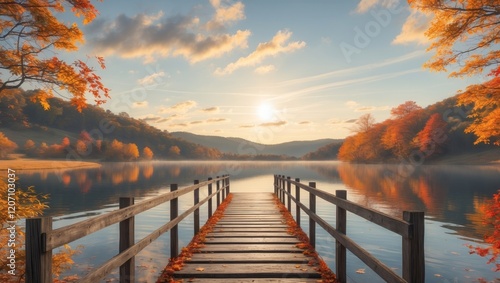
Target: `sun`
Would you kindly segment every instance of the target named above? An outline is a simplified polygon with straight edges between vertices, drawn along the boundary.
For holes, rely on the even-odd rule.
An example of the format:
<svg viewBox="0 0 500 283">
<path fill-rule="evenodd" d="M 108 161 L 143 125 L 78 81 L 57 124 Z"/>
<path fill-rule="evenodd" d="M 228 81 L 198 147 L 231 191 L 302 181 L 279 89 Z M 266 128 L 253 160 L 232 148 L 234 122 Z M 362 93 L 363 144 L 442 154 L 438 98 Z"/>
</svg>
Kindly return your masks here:
<svg viewBox="0 0 500 283">
<path fill-rule="evenodd" d="M 263 103 L 259 105 L 257 109 L 257 114 L 260 119 L 264 121 L 269 121 L 273 119 L 275 115 L 275 109 L 272 104 L 268 103 Z"/>
</svg>

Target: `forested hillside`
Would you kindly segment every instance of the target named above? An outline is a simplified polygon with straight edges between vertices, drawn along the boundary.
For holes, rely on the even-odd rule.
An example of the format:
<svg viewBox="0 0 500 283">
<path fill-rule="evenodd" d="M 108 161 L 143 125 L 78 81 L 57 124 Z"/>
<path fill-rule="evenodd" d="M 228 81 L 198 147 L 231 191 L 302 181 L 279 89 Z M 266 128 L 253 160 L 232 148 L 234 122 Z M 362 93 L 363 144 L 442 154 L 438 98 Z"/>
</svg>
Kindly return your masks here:
<svg viewBox="0 0 500 283">
<path fill-rule="evenodd" d="M 434 160 L 455 155 L 470 153 L 475 153 L 487 150 L 498 150 L 498 146 L 475 142 L 477 138 L 475 135 L 464 131 L 472 122 L 469 116 L 471 108 L 457 106 L 457 97 L 452 97 L 424 108 L 412 101 L 408 101 L 392 109 L 390 118 L 377 124 L 371 115 L 367 114 L 359 118 L 354 129 L 355 134 L 346 138 L 338 153 L 338 158 L 343 161 L 362 162 L 373 162 L 406 160 L 419 163 L 425 160 Z"/>
<path fill-rule="evenodd" d="M 68 133 L 67 140 L 63 140 L 64 136 L 57 137 L 60 143 L 52 145 L 52 149 L 58 151 L 57 156 L 50 157 L 62 157 L 66 155 L 72 150 L 78 154 L 80 158 L 105 158 L 112 159 L 113 150 L 108 151 L 108 156 L 101 155 L 105 149 L 111 149 L 113 145 L 119 148 L 135 145 L 140 152 L 146 147 L 150 149 L 156 158 L 181 159 L 217 159 L 221 157 L 221 153 L 215 149 L 209 148 L 172 137 L 168 132 L 157 129 L 140 120 L 129 117 L 127 113 L 123 112 L 117 115 L 108 110 L 89 105 L 80 112 L 68 102 L 58 98 L 49 98 L 50 109 L 44 110 L 41 105 L 30 100 L 33 95 L 32 91 L 25 91 L 17 89 L 0 92 L 0 128 L 8 128 L 11 135 L 7 137 L 13 140 L 23 139 L 23 144 L 18 144 L 20 150 L 27 150 L 26 146 L 33 148 L 47 147 L 46 152 L 51 146 L 51 142 L 43 139 L 54 140 L 54 133 Z M 33 144 L 25 144 L 24 138 L 30 136 L 36 136 L 38 140 L 32 140 Z M 80 148 L 77 148 L 79 140 Z"/>
</svg>

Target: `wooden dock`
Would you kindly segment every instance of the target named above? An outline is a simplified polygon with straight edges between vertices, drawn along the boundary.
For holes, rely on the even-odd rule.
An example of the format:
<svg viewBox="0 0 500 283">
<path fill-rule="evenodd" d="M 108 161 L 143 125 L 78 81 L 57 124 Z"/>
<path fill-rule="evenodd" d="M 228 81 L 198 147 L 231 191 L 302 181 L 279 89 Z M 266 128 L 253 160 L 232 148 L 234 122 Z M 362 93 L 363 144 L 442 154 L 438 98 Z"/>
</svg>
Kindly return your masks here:
<svg viewBox="0 0 500 283">
<path fill-rule="evenodd" d="M 193 254 L 181 270 L 174 273 L 175 280 L 184 279 L 184 282 L 221 282 L 225 283 L 232 282 L 320 282 L 321 275 L 316 271 L 314 266 L 307 265 L 313 258 L 303 254 L 304 250 L 295 246 L 301 241 L 288 233 L 288 226 L 276 204 L 272 193 L 233 193 L 233 198 L 226 210 L 223 217 L 215 226 L 212 232 L 206 236 L 203 247 Z"/>
</svg>

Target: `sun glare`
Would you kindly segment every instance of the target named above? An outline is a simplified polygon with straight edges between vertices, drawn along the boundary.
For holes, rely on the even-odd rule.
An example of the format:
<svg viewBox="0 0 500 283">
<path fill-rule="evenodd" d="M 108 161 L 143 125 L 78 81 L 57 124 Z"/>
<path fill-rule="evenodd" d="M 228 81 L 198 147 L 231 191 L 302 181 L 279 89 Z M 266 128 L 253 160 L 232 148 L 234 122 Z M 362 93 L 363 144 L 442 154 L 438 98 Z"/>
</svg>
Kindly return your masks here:
<svg viewBox="0 0 500 283">
<path fill-rule="evenodd" d="M 274 106 L 268 103 L 263 103 L 257 107 L 257 114 L 260 119 L 264 121 L 268 121 L 272 120 L 275 114 L 275 111 Z"/>
</svg>

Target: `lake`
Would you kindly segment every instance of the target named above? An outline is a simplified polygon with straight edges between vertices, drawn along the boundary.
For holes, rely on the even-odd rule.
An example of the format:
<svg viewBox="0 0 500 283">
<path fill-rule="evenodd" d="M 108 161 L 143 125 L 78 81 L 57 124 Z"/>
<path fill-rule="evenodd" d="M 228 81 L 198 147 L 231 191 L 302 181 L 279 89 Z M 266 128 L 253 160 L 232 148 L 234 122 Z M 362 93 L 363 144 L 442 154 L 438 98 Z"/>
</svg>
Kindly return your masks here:
<svg viewBox="0 0 500 283">
<path fill-rule="evenodd" d="M 117 209 L 119 197 L 135 197 L 136 203 L 169 191 L 170 183 L 177 183 L 180 187 L 192 184 L 194 179 L 202 180 L 224 174 L 230 174 L 232 192 L 273 192 L 273 175 L 277 174 L 300 178 L 302 182 L 315 181 L 318 189 L 333 193 L 339 189 L 345 189 L 349 200 L 401 218 L 404 210 L 425 210 L 425 238 L 426 282 L 477 282 L 480 277 L 489 282 L 500 282 L 500 274 L 492 271 L 493 266 L 486 264 L 487 259 L 470 254 L 466 245 L 481 243 L 483 236 L 487 231 L 482 223 L 479 207 L 500 189 L 500 166 L 462 166 L 424 165 L 408 169 L 399 165 L 360 165 L 337 162 L 268 162 L 155 161 L 131 163 L 104 163 L 100 169 L 80 169 L 68 171 L 26 171 L 18 173 L 21 187 L 34 186 L 37 192 L 50 194 L 49 207 L 44 214 L 54 217 L 54 229 Z M 401 275 L 401 237 L 348 212 L 347 235 Z M 94 267 L 98 266 L 118 253 L 118 224 L 71 243 L 72 247 L 83 246 L 82 253 L 74 257 L 75 265 L 65 274 L 84 274 Z M 168 261 L 169 249 L 169 233 L 165 233 L 136 257 L 137 282 L 154 282 Z M 169 220 L 169 205 L 165 204 L 136 216 L 136 242 Z M 347 274 L 350 282 L 384 282 L 357 258 L 348 252 Z M 317 229 L 317 250 L 326 262 L 334 269 L 334 241 L 322 228 Z M 180 246 L 184 246 L 192 239 L 192 220 L 190 216 L 179 225 Z M 318 199 L 317 213 L 333 225 L 335 217 L 335 207 Z M 192 206 L 192 195 L 179 198 L 181 212 Z M 117 282 L 118 275 L 116 270 L 102 282 Z M 206 203 L 200 210 L 202 224 L 207 220 Z M 308 232 L 307 217 L 302 213 L 302 228 Z M 201 199 L 207 195 L 206 189 L 200 192 Z M 305 191 L 300 197 L 308 204 Z"/>
</svg>

